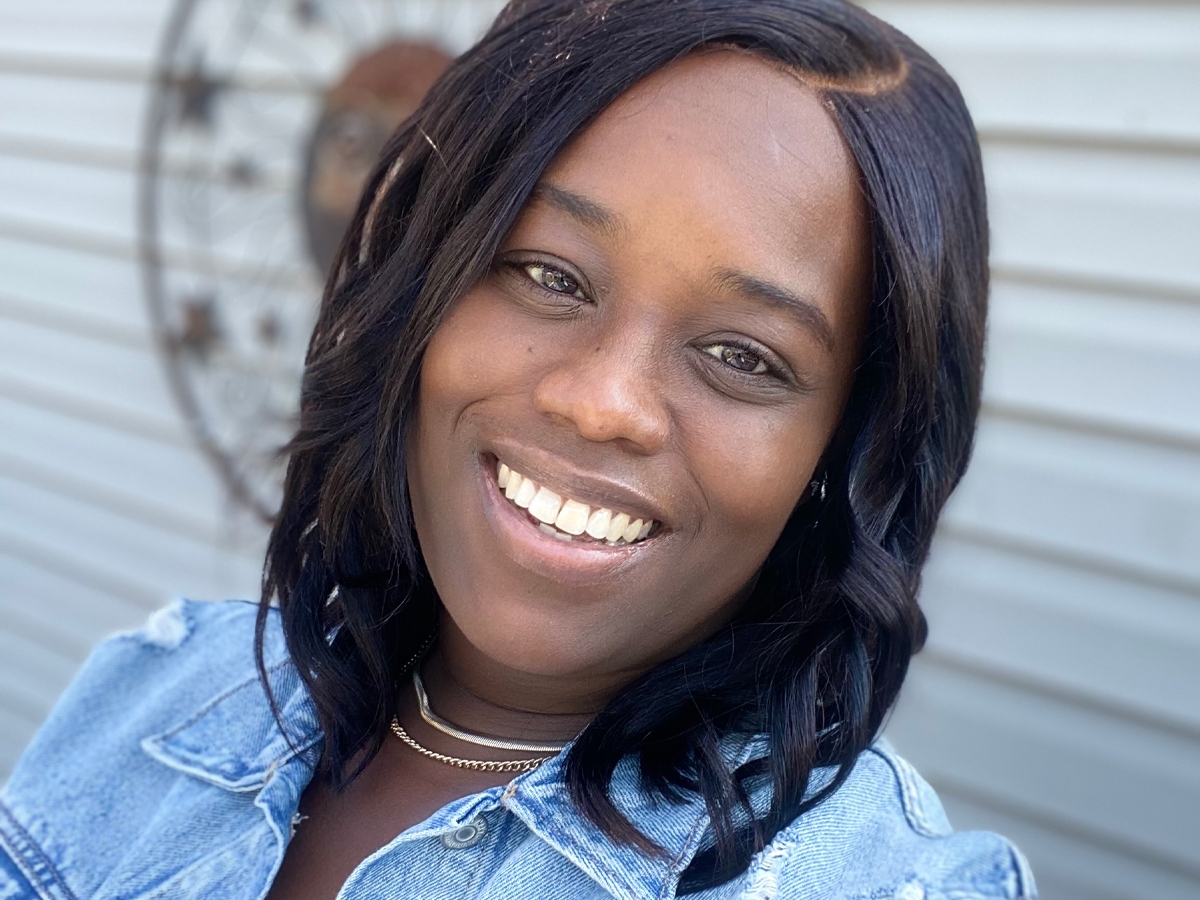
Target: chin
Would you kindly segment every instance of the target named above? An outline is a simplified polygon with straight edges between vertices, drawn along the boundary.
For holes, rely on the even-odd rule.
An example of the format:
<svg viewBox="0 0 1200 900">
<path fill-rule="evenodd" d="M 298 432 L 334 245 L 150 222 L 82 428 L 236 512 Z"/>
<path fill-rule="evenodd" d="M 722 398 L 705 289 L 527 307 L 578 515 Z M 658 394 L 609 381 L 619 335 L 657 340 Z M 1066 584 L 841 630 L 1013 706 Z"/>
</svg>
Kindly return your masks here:
<svg viewBox="0 0 1200 900">
<path fill-rule="evenodd" d="M 621 611 L 598 608 L 564 608 L 565 604 L 535 604 L 522 597 L 491 593 L 486 602 L 472 604 L 466 609 L 457 609 L 453 600 L 443 602 L 456 627 L 475 650 L 493 662 L 507 669 L 538 677 L 567 677 L 610 669 L 635 646 L 632 633 L 613 634 L 611 630 L 616 622 L 628 622 L 628 616 Z"/>
</svg>

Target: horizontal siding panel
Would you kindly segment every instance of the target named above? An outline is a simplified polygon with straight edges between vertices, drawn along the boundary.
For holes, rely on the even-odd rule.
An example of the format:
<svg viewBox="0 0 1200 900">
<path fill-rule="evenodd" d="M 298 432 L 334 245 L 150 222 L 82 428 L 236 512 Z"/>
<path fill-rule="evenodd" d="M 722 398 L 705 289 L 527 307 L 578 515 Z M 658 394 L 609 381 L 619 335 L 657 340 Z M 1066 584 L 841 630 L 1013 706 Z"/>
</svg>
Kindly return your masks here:
<svg viewBox="0 0 1200 900">
<path fill-rule="evenodd" d="M 904 31 L 928 49 L 957 80 L 980 127 L 1036 132 L 1133 135 L 1200 141 L 1200 97 L 1194 89 L 1200 82 L 1200 12 L 1193 3 L 1027 2 L 872 2 L 863 4 Z"/>
<path fill-rule="evenodd" d="M 11 770 L 25 746 L 35 731 L 40 720 L 33 720 L 17 710 L 6 706 L 0 703 L 0 785 Z"/>
<path fill-rule="evenodd" d="M 0 109 L 5 110 L 0 126 L 0 155 L 7 155 L 6 135 L 74 143 L 122 153 L 132 162 L 136 159 L 141 139 L 140 127 L 146 95 L 145 83 L 91 78 L 64 78 L 5 70 L 0 53 Z M 54 109 L 55 115 L 46 115 L 46 109 Z"/>
<path fill-rule="evenodd" d="M 939 793 L 951 822 L 959 830 L 996 830 L 1018 845 L 1030 861 L 1041 897 L 1049 900 L 1193 900 L 1200 895 L 1200 881 L 1127 854 L 1109 845 L 1102 846 L 1079 838 L 1046 822 L 1037 822 L 966 796 L 942 783 Z"/>
<path fill-rule="evenodd" d="M 228 545 L 228 536 L 233 530 L 232 515 L 217 526 L 183 506 L 171 506 L 126 492 L 95 477 L 92 473 L 82 476 L 8 453 L 0 452 L 0 477 L 90 505 L 161 530 L 174 536 L 194 541 L 230 552 L 238 552 L 237 548 Z"/>
<path fill-rule="evenodd" d="M 9 3 L 0 6 L 0 59 L 6 54 L 25 56 L 33 54 L 53 54 L 68 58 L 99 58 L 109 60 L 147 62 L 152 59 L 160 41 L 160 30 L 172 5 L 164 0 L 89 0 L 85 4 L 74 0 L 39 0 L 37 4 Z"/>
<path fill-rule="evenodd" d="M 958 787 L 979 796 L 1000 798 L 1012 808 L 1025 810 L 1025 818 L 1048 820 L 1094 844 L 1117 846 L 1128 855 L 1150 860 L 1174 873 L 1200 878 L 1200 773 L 1200 742 L 1027 691 L 1016 689 L 959 671 L 948 671 L 918 656 L 888 731 L 902 751 L 919 761 L 922 772 L 932 783 Z"/>
<path fill-rule="evenodd" d="M 33 159 L 9 157 L 0 168 L 0 216 L 27 217 L 45 224 L 58 224 L 75 229 L 89 229 L 131 243 L 136 239 L 135 201 L 135 173 L 62 164 Z"/>
<path fill-rule="evenodd" d="M 6 377 L 23 382 L 30 382 L 133 415 L 160 422 L 164 428 L 178 428 L 180 420 L 164 379 L 161 362 L 150 349 L 140 350 L 53 330 L 19 321 L 7 320 L 0 323 L 0 380 Z"/>
<path fill-rule="evenodd" d="M 992 263 L 998 266 L 1082 273 L 1090 278 L 1112 278 L 1127 283 L 1140 280 L 1177 286 L 1200 293 L 1200 168 L 1200 156 L 1133 154 L 1102 150 L 1023 146 L 992 146 L 984 153 L 993 241 Z"/>
<path fill-rule="evenodd" d="M 0 397 L 0 431 L 5 435 L 0 458 L 13 457 L 44 468 L 60 471 L 71 479 L 89 479 L 102 482 L 106 489 L 128 495 L 135 502 L 194 520 L 200 526 L 217 533 L 228 514 L 229 498 L 215 472 L 198 450 L 188 446 L 172 447 L 118 430 Z"/>
<path fill-rule="evenodd" d="M 985 398 L 991 402 L 1049 414 L 1060 413 L 1072 419 L 1085 418 L 1122 427 L 1193 440 L 1200 450 L 1200 302 L 1193 304 L 1133 296 L 1108 296 L 1085 291 L 1010 282 L 1000 278 L 994 286 L 989 319 L 988 363 L 985 375 Z"/>
<path fill-rule="evenodd" d="M 77 667 L 77 661 L 57 648 L 31 640 L 16 627 L 20 623 L 13 622 L 0 632 L 0 705 L 24 710 L 37 719 L 43 718 L 51 709 L 56 698 L 66 686 Z"/>
<path fill-rule="evenodd" d="M 1200 597 L 1122 581 L 1089 571 L 1024 557 L 945 534 L 939 537 L 924 576 L 921 602 L 931 622 L 928 650 L 942 659 L 954 660 L 1076 698 L 1084 702 L 1179 728 L 1200 737 Z"/>
<path fill-rule="evenodd" d="M 99 321 L 130 334 L 141 334 L 149 342 L 151 333 L 139 267 L 133 260 L 101 254 L 90 254 L 28 241 L 0 238 L 0 269 L 4 274 L 0 294 L 26 304 L 35 304 L 46 309 L 48 315 L 58 314 L 63 317 L 83 317 L 88 321 Z"/>
<path fill-rule="evenodd" d="M 1011 537 L 1023 542 L 1081 555 L 1099 562 L 1114 563 L 1190 586 L 1189 592 L 1200 591 L 1200 504 L 1200 454 L 1186 450 L 1054 429 L 1041 425 L 1002 420 L 993 416 L 983 420 L 971 468 L 947 507 L 944 518 L 946 525 Z"/>
<path fill-rule="evenodd" d="M 287 193 L 255 186 L 224 189 L 206 183 L 199 187 L 181 180 L 165 179 L 163 208 L 173 212 L 162 215 L 160 249 L 169 261 L 208 272 L 212 267 L 204 255 L 216 255 L 218 269 L 235 277 L 259 280 L 265 272 L 276 282 L 302 286 L 313 292 L 319 290 L 319 280 L 307 261 L 296 222 L 293 198 Z M 11 156 L 0 169 L 0 217 L 16 224 L 4 230 L 21 232 L 36 241 L 40 232 L 60 232 L 60 242 L 69 241 L 72 234 L 94 235 L 97 243 L 113 244 L 113 252 L 135 259 L 138 235 L 135 201 L 136 179 L 135 172 Z M 212 214 L 205 228 L 211 228 L 214 244 L 198 244 L 186 230 L 189 216 L 206 206 Z M 198 207 L 190 205 L 199 192 Z M 52 233 L 41 241 L 54 241 Z"/>
<path fill-rule="evenodd" d="M 200 599 L 257 596 L 264 541 L 259 527 L 235 516 L 228 522 L 219 544 L 180 534 L 158 522 L 82 498 L 0 473 L 0 505 L 5 511 L 5 518 L 24 541 L 68 554 L 82 565 L 125 575 L 160 590 L 162 603 L 177 595 Z"/>
<path fill-rule="evenodd" d="M 33 540 L 20 528 L 7 520 L 0 524 L 0 556 L 7 560 L 14 560 L 52 574 L 82 588 L 107 594 L 133 606 L 151 609 L 161 607 L 164 602 L 164 593 L 160 587 L 150 582 L 144 573 L 112 561 L 102 562 L 85 560 L 73 552 L 74 548 L 68 545 Z"/>
<path fill-rule="evenodd" d="M 33 642 L 56 648 L 66 657 L 81 663 L 97 641 L 114 632 L 135 627 L 161 604 L 116 595 L 98 586 L 85 584 L 47 566 L 36 565 L 0 544 L 0 569 L 3 573 L 4 591 L 0 593 L 0 613 L 6 623 L 20 620 L 19 630 Z"/>
</svg>

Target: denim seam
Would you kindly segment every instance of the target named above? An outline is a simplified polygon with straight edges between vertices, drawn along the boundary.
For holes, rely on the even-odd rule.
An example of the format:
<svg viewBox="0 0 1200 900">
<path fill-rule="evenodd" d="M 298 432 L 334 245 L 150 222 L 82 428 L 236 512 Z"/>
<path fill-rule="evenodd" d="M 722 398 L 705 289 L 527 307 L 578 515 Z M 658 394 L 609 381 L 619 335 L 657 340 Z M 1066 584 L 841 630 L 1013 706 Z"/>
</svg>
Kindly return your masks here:
<svg viewBox="0 0 1200 900">
<path fill-rule="evenodd" d="M 869 750 L 883 759 L 893 773 L 899 786 L 904 815 L 906 820 L 915 833 L 923 837 L 930 838 L 938 838 L 944 836 L 935 830 L 924 814 L 922 802 L 913 777 L 914 773 L 905 761 L 878 747 L 872 746 Z"/>
<path fill-rule="evenodd" d="M 636 890 L 628 876 L 628 872 L 612 866 L 608 862 L 597 857 L 594 852 L 594 848 L 582 844 L 571 834 L 565 832 L 556 836 L 558 840 L 569 846 L 576 855 L 592 864 L 597 871 L 602 871 L 618 884 L 623 886 L 626 892 L 632 896 L 636 896 L 641 892 Z M 666 867 L 667 882 L 669 880 L 670 868 Z"/>
<path fill-rule="evenodd" d="M 76 896 L 69 888 L 52 862 L 7 806 L 0 801 L 0 813 L 9 824 L 13 833 L 9 834 L 8 829 L 0 828 L 0 839 L 5 844 L 6 853 L 11 846 L 10 855 L 14 862 L 23 872 L 31 885 L 40 895 L 48 900 L 77 900 Z M 30 856 L 35 856 L 53 882 L 56 891 L 50 893 L 50 887 L 42 876 L 31 865 Z"/>
<path fill-rule="evenodd" d="M 681 860 L 688 857 L 689 853 L 699 841 L 702 834 L 701 825 L 705 819 L 702 813 L 696 820 L 683 846 L 671 864 L 668 876 L 659 895 L 659 900 L 667 898 L 672 891 L 672 886 L 676 878 Z"/>
<path fill-rule="evenodd" d="M 213 709 L 240 691 L 263 681 L 257 674 L 232 686 L 210 700 L 188 719 L 166 731 L 146 737 L 141 743 L 143 750 L 158 760 L 158 749 L 211 713 Z M 304 754 L 322 738 L 318 728 L 313 734 L 303 736 L 302 740 L 295 742 L 287 742 L 288 747 L 283 754 L 272 762 L 267 771 Z M 186 774 L 206 780 L 214 773 L 207 769 L 189 765 L 181 767 L 176 759 L 171 765 Z M 251 784 L 233 788 L 225 784 L 217 785 L 223 788 L 237 792 L 247 792 L 260 789 L 267 781 L 261 780 Z M 268 677 L 292 664 L 289 657 L 265 667 Z M 224 773 L 220 773 L 222 777 L 227 777 Z"/>
<path fill-rule="evenodd" d="M 1020 850 L 1013 843 L 1007 841 L 1010 859 L 1017 880 L 1015 900 L 1036 900 L 1037 895 L 1032 871 Z"/>
<path fill-rule="evenodd" d="M 257 674 L 229 688 L 209 701 L 188 719 L 158 736 L 162 740 L 168 740 L 176 736 L 184 730 L 190 727 L 210 713 L 214 708 L 235 694 L 256 682 L 261 683 L 261 677 Z M 267 677 L 290 664 L 290 659 L 285 659 L 266 668 Z"/>
</svg>

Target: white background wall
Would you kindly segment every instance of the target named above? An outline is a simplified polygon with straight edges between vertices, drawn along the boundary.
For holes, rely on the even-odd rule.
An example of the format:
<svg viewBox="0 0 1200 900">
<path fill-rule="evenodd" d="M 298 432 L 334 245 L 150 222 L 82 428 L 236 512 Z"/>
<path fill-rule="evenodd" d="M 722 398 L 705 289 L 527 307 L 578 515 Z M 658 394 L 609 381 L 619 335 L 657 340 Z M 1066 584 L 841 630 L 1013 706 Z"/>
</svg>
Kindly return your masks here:
<svg viewBox="0 0 1200 900">
<path fill-rule="evenodd" d="M 933 636 L 917 663 L 888 733 L 940 791 L 956 826 L 1000 829 L 1023 845 L 1048 900 L 1200 897 L 1200 4 L 1189 2 L 895 2 L 869 4 L 929 48 L 959 80 L 977 119 L 985 149 L 994 234 L 994 289 L 985 411 L 975 463 L 946 515 L 924 591 Z M 173 594 L 212 598 L 255 594 L 264 534 L 233 507 L 184 429 L 165 384 L 148 324 L 135 258 L 134 171 L 150 68 L 168 0 L 0 0 L 0 778 L 99 636 L 136 623 Z"/>
</svg>

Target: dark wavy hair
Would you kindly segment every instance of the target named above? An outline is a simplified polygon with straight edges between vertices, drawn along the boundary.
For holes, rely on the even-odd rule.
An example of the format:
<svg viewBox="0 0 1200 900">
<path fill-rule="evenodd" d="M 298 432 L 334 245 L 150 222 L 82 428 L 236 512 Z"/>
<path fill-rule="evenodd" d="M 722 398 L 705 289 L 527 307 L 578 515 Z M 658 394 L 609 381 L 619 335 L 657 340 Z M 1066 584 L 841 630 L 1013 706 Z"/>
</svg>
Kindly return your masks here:
<svg viewBox="0 0 1200 900">
<path fill-rule="evenodd" d="M 581 812 L 616 839 L 661 852 L 623 817 L 610 798 L 611 777 L 623 756 L 638 756 L 644 788 L 669 800 L 700 794 L 711 816 L 711 839 L 682 876 L 682 892 L 727 882 L 784 826 L 836 790 L 883 723 L 927 630 L 917 600 L 920 575 L 941 509 L 968 463 L 979 405 L 988 279 L 985 196 L 977 136 L 961 95 L 945 70 L 908 38 L 850 3 L 831 0 L 520 0 L 507 7 L 483 39 L 450 67 L 383 152 L 333 266 L 307 356 L 298 431 L 292 443 L 282 506 L 269 542 L 257 642 L 259 665 L 269 604 L 278 603 L 289 650 L 311 693 L 324 734 L 319 773 L 339 787 L 354 779 L 384 743 L 406 669 L 436 626 L 438 601 L 416 541 L 407 489 L 405 436 L 413 416 L 422 353 L 450 306 L 489 271 L 498 247 L 546 167 L 568 141 L 632 84 L 691 51 L 710 46 L 736 47 L 784 68 L 821 97 L 853 153 L 871 216 L 873 288 L 863 354 L 843 418 L 821 461 L 828 487 L 824 501 L 800 503 L 763 566 L 748 600 L 728 627 L 630 684 L 599 713 L 570 749 L 565 766 L 567 789 Z M 764 734 L 770 752 L 731 772 L 722 751 L 731 736 Z M 770 783 L 770 808 L 754 811 L 747 800 L 751 779 Z"/>
</svg>

